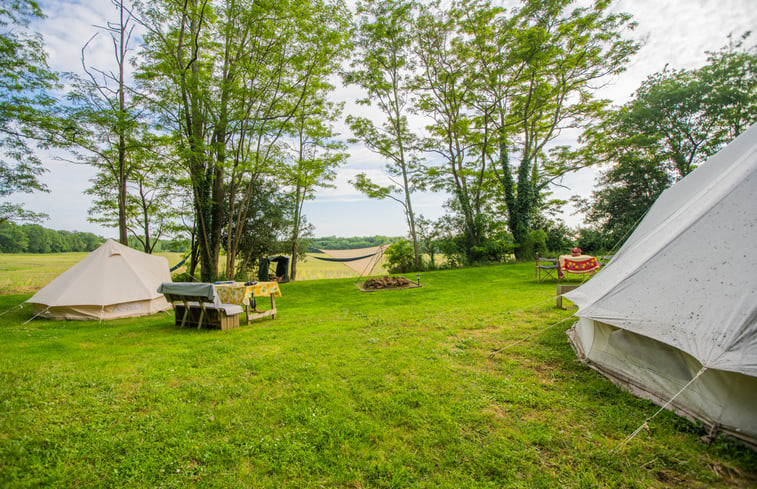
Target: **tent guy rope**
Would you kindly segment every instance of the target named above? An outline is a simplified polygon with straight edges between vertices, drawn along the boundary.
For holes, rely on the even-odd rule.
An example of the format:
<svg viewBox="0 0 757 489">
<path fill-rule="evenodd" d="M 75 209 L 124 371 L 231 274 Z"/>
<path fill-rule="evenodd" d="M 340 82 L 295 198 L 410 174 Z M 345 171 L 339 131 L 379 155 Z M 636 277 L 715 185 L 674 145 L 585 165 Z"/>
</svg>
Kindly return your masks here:
<svg viewBox="0 0 757 489">
<path fill-rule="evenodd" d="M 507 345 L 503 347 L 492 351 L 489 355 L 490 358 L 499 353 L 524 342 L 531 338 L 540 334 L 558 325 L 570 320 L 575 316 L 572 315 L 570 316 L 550 325 L 535 332 L 521 339 Z"/>
<path fill-rule="evenodd" d="M 0 316 L 2 316 L 11 311 L 17 309 L 22 309 L 25 303 L 22 302 L 22 303 L 16 306 L 12 307 L 1 313 L 0 312 Z"/>
</svg>

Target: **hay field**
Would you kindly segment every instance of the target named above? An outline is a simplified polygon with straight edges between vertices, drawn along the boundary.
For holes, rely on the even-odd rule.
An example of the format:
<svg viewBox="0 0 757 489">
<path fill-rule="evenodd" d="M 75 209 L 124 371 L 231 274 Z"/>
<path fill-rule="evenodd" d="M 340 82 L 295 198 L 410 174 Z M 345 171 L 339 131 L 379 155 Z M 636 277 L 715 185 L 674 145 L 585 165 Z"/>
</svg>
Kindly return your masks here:
<svg viewBox="0 0 757 489">
<path fill-rule="evenodd" d="M 0 254 L 0 295 L 33 293 L 46 285 L 62 273 L 83 259 L 88 254 L 84 252 L 76 253 L 28 254 Z M 298 275 L 297 280 L 310 280 L 344 278 L 356 277 L 358 275 L 343 264 L 318 260 L 309 255 L 304 261 L 298 262 Z M 174 266 L 181 261 L 183 255 L 179 253 L 164 252 L 157 255 L 167 257 L 170 266 Z M 384 268 L 385 258 L 374 270 L 374 274 L 382 274 L 386 273 Z M 177 272 L 182 272 L 187 267 L 183 266 Z"/>
</svg>

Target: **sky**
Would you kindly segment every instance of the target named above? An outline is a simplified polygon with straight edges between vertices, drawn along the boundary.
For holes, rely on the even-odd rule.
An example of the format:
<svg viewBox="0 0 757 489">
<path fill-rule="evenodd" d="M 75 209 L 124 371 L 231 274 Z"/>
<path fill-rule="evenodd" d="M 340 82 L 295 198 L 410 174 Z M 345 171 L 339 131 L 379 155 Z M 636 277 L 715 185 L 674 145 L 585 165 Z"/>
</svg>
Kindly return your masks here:
<svg viewBox="0 0 757 489">
<path fill-rule="evenodd" d="M 753 0 L 621 0 L 613 3 L 612 10 L 631 13 L 638 26 L 629 36 L 645 43 L 631 60 L 625 72 L 598 91 L 598 96 L 609 99 L 619 105 L 627 101 L 645 78 L 667 66 L 678 69 L 697 68 L 706 62 L 706 51 L 715 51 L 726 45 L 730 34 L 737 38 L 746 31 L 757 29 L 757 11 Z M 305 203 L 304 212 L 308 220 L 315 228 L 315 236 L 402 236 L 407 234 L 407 225 L 400 205 L 390 200 L 371 200 L 354 190 L 348 182 L 356 173 L 363 172 L 380 180 L 385 162 L 364 147 L 352 145 L 348 162 L 339 169 L 335 188 L 318 191 L 316 199 Z M 70 155 L 60 152 L 41 155 L 49 171 L 42 179 L 51 192 L 13 196 L 30 210 L 47 213 L 50 217 L 43 225 L 48 228 L 90 232 L 107 237 L 117 237 L 117 230 L 87 222 L 91 200 L 85 193 L 94 174 L 91 167 L 69 162 Z M 117 17 L 110 0 L 42 0 L 41 5 L 48 18 L 34 24 L 33 28 L 44 36 L 50 67 L 58 71 L 81 73 L 81 49 L 106 21 Z M 589 196 L 594 187 L 597 169 L 585 169 L 565 176 L 560 186 L 553 189 L 555 198 L 568 199 L 573 195 Z M 446 194 L 415 194 L 413 201 L 416 213 L 432 219 L 442 216 Z M 89 65 L 109 66 L 113 57 L 109 40 L 102 32 L 89 45 L 86 58 Z M 339 86 L 334 98 L 346 103 L 345 114 L 361 115 L 366 109 L 353 103 L 361 94 L 353 88 Z M 583 222 L 569 204 L 561 215 L 567 225 L 575 227 Z M 352 136 L 344 123 L 336 127 L 345 139 Z M 561 143 L 570 143 L 572 138 L 566 137 Z"/>
</svg>

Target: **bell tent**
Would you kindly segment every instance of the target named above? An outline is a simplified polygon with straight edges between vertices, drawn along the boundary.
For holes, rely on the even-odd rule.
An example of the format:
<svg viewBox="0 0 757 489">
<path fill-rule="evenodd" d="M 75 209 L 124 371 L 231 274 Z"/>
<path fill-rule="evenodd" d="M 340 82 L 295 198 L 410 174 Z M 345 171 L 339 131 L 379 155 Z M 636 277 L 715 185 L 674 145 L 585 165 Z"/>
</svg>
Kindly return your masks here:
<svg viewBox="0 0 757 489">
<path fill-rule="evenodd" d="M 580 358 L 624 389 L 683 415 L 757 445 L 757 230 L 757 125 L 754 125 L 689 175 L 664 192 L 610 263 L 588 282 L 565 295 L 578 306 L 578 320 L 568 334 Z"/>
<path fill-rule="evenodd" d="M 104 244 L 89 254 L 81 261 L 63 273 L 27 301 L 33 304 L 35 317 L 43 317 L 53 319 L 112 319 L 147 315 L 170 309 L 170 305 L 157 290 L 161 283 L 171 281 L 167 259 L 140 252 L 108 239 Z"/>
</svg>

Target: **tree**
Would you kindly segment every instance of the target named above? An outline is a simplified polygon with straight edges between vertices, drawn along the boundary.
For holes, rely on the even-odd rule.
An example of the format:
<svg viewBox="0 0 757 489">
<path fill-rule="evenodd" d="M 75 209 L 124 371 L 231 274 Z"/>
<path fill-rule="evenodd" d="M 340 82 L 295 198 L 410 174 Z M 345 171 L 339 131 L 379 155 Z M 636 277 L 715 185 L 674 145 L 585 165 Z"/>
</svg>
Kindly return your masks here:
<svg viewBox="0 0 757 489">
<path fill-rule="evenodd" d="M 612 243 L 619 245 L 627 237 L 664 189 L 693 170 L 757 119 L 757 54 L 754 47 L 749 50 L 738 50 L 743 44 L 737 43 L 710 55 L 706 66 L 693 70 L 664 70 L 647 78 L 627 104 L 609 113 L 602 122 L 588 129 L 583 137 L 589 142 L 581 155 L 587 161 L 612 165 L 600 175 L 598 188 L 588 200 L 579 201 L 590 224 L 607 235 Z"/>
<path fill-rule="evenodd" d="M 727 143 L 739 135 L 757 119 L 757 45 L 752 45 L 749 49 L 744 46 L 750 35 L 748 31 L 735 42 L 729 38 L 729 44 L 715 52 L 709 52 L 708 63 L 696 72 L 705 88 L 704 93 L 705 113 L 718 121 L 718 129 L 714 135 L 719 141 Z"/>
<path fill-rule="evenodd" d="M 128 245 L 127 190 L 129 180 L 136 167 L 136 159 L 131 154 L 141 148 L 140 126 L 145 127 L 140 122 L 141 112 L 139 98 L 135 96 L 133 89 L 127 85 L 128 54 L 136 25 L 131 11 L 122 0 L 110 0 L 120 16 L 118 22 L 107 22 L 101 29 L 111 38 L 115 63 L 115 71 L 89 67 L 86 61 L 86 50 L 97 34 L 92 37 L 82 49 L 81 62 L 87 78 L 74 77 L 74 89 L 68 96 L 74 105 L 70 111 L 70 118 L 79 129 L 70 133 L 70 142 L 82 150 L 85 154 L 78 154 L 79 159 L 98 169 L 98 181 L 107 180 L 115 191 L 116 215 L 115 224 L 119 232 L 119 243 Z M 95 205 L 94 210 L 103 208 Z M 110 223 L 110 218 L 103 221 Z"/>
<path fill-rule="evenodd" d="M 48 190 L 40 178 L 46 170 L 31 145 L 47 149 L 54 141 L 54 135 L 61 125 L 55 115 L 56 99 L 49 93 L 59 85 L 57 75 L 49 69 L 42 40 L 39 35 L 28 32 L 30 21 L 45 17 L 37 3 L 30 0 L 5 1 L 0 8 L 0 148 L 0 199 L 18 192 L 26 193 Z M 0 221 L 38 221 L 46 216 L 24 209 L 21 204 L 0 201 Z"/>
<path fill-rule="evenodd" d="M 528 1 L 502 29 L 497 30 L 493 43 L 495 49 L 473 50 L 478 56 L 477 71 L 480 75 L 491 117 L 484 110 L 482 127 L 492 126 L 481 141 L 482 153 L 491 155 L 497 169 L 497 176 L 508 212 L 509 227 L 517 246 L 525 243 L 528 237 L 532 215 L 537 211 L 542 192 L 553 182 L 569 171 L 576 169 L 576 165 L 567 165 L 561 160 L 549 160 L 545 154 L 549 144 L 565 129 L 582 126 L 600 114 L 605 102 L 594 100 L 592 91 L 602 79 L 623 72 L 626 61 L 638 48 L 638 43 L 622 38 L 623 29 L 634 27 L 628 14 L 608 14 L 609 2 L 596 2 L 593 6 L 570 9 L 570 0 Z M 521 247 L 516 247 L 516 256 L 522 258 Z"/>
<path fill-rule="evenodd" d="M 241 231 L 240 263 L 233 277 L 228 274 L 227 279 L 237 278 L 247 280 L 249 273 L 257 267 L 260 258 L 283 252 L 278 244 L 285 240 L 287 231 L 291 225 L 286 212 L 287 206 L 281 203 L 286 199 L 286 195 L 282 194 L 274 182 L 269 180 L 257 180 L 249 183 L 257 188 L 251 193 L 250 211 Z"/>
<path fill-rule="evenodd" d="M 175 135 L 181 162 L 192 190 L 202 281 L 213 281 L 217 275 L 221 246 L 226 249 L 226 273 L 233 276 L 255 187 L 254 182 L 274 173 L 282 158 L 281 138 L 291 126 L 290 122 L 313 89 L 314 81 L 324 80 L 331 71 L 343 45 L 344 6 L 340 3 L 332 5 L 316 0 L 289 2 L 230 0 L 216 4 L 195 0 L 184 2 L 167 0 L 143 6 L 146 29 L 144 57 L 146 61 L 140 73 L 166 128 Z"/>
<path fill-rule="evenodd" d="M 462 218 L 462 227 L 465 249 L 469 251 L 482 245 L 485 237 L 485 219 L 484 210 L 487 192 L 486 180 L 489 169 L 486 159 L 475 152 L 478 139 L 472 105 L 475 94 L 471 89 L 472 67 L 466 51 L 461 49 L 458 10 L 454 10 L 450 13 L 443 11 L 436 5 L 423 9 L 418 19 L 419 41 L 417 51 L 420 61 L 420 74 L 417 80 L 420 91 L 418 108 L 431 119 L 431 124 L 426 127 L 430 134 L 424 143 L 425 148 L 442 158 L 443 164 L 429 169 L 428 174 L 431 188 L 449 190 L 456 200 L 456 207 Z"/>
<path fill-rule="evenodd" d="M 199 249 L 197 258 L 201 265 L 201 280 L 210 283 L 216 279 L 218 261 L 217 246 L 220 241 L 221 221 L 218 217 L 222 204 L 220 192 L 221 184 L 213 185 L 219 172 L 209 152 L 207 136 L 210 132 L 206 102 L 210 97 L 208 87 L 212 64 L 202 57 L 211 42 L 209 23 L 212 13 L 207 1 L 190 0 L 185 2 L 166 0 L 162 2 L 139 3 L 141 15 L 140 21 L 146 30 L 142 54 L 144 61 L 140 67 L 138 76 L 163 127 L 173 133 L 180 161 L 189 178 Z M 197 264 L 194 260 L 190 267 L 193 271 Z"/>
<path fill-rule="evenodd" d="M 598 184 L 599 189 L 593 192 L 590 206 L 584 205 L 582 210 L 586 211 L 586 221 L 593 224 L 604 232 L 607 241 L 613 245 L 620 243 L 630 234 L 657 198 L 672 182 L 671 176 L 657 159 L 645 157 L 636 152 L 629 152 L 619 156 L 616 166 L 601 174 Z"/>
<path fill-rule="evenodd" d="M 28 247 L 28 239 L 22 227 L 12 222 L 5 221 L 0 223 L 0 252 L 5 253 L 21 253 L 27 251 Z"/>
<path fill-rule="evenodd" d="M 413 247 L 415 268 L 420 268 L 419 247 L 416 226 L 416 218 L 412 203 L 412 195 L 420 183 L 423 169 L 417 154 L 419 140 L 409 127 L 408 116 L 412 103 L 416 62 L 414 52 L 414 2 L 405 0 L 369 1 L 358 5 L 357 14 L 359 18 L 354 41 L 354 57 L 351 65 L 353 69 L 345 74 L 345 82 L 359 86 L 367 92 L 367 97 L 357 100 L 359 104 L 367 106 L 376 105 L 385 119 L 378 127 L 370 118 L 351 115 L 346 120 L 359 140 L 363 141 L 370 150 L 378 154 L 387 161 L 386 170 L 393 184 L 383 187 L 369 180 L 363 172 L 351 183 L 370 198 L 382 199 L 389 198 L 402 205 Z"/>
<path fill-rule="evenodd" d="M 144 147 L 139 151 L 132 151 L 130 155 L 131 162 L 130 179 L 127 185 L 125 207 L 121 209 L 119 198 L 119 175 L 109 172 L 99 172 L 92 181 L 93 185 L 86 193 L 95 197 L 88 221 L 111 226 L 123 221 L 131 238 L 140 244 L 145 253 L 152 253 L 161 236 L 181 230 L 176 223 L 179 214 L 175 209 L 176 193 L 174 189 L 179 188 L 177 181 L 172 175 L 170 169 L 173 161 L 165 152 L 161 153 L 154 138 L 145 135 L 143 141 L 152 140 L 152 143 L 143 142 Z"/>
<path fill-rule="evenodd" d="M 437 267 L 435 260 L 436 253 L 438 252 L 438 244 L 437 242 L 441 236 L 440 224 L 424 217 L 425 216 L 420 215 L 417 220 L 419 241 L 421 244 L 423 253 L 427 254 L 429 258 L 428 268 L 432 270 Z"/>
<path fill-rule="evenodd" d="M 290 279 L 295 281 L 297 273 L 297 262 L 301 252 L 300 239 L 308 233 L 308 225 L 303 212 L 304 201 L 315 197 L 314 193 L 317 187 L 326 187 L 336 177 L 335 168 L 345 160 L 344 145 L 333 140 L 334 132 L 330 124 L 340 114 L 340 108 L 325 102 L 325 96 L 320 94 L 301 106 L 292 123 L 294 140 L 292 151 L 291 164 L 287 164 L 281 169 L 284 176 L 283 183 L 289 186 L 292 203 L 292 231 L 289 238 L 291 246 Z"/>
</svg>

